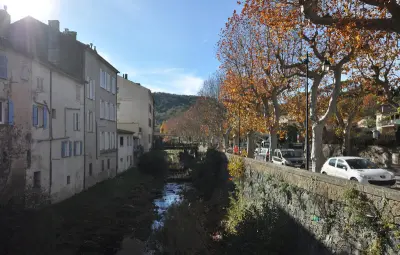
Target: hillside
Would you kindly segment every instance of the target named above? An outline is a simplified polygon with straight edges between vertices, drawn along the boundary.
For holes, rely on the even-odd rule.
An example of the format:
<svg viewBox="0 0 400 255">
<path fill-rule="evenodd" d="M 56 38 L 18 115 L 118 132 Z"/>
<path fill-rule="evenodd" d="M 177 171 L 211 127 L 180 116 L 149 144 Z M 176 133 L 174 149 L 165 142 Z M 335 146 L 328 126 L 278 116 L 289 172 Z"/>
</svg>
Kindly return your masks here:
<svg viewBox="0 0 400 255">
<path fill-rule="evenodd" d="M 166 93 L 156 92 L 158 93 L 153 93 L 155 102 L 155 109 L 156 131 L 162 122 L 179 114 L 187 110 L 190 106 L 194 104 L 198 97 L 196 96 L 179 95 Z"/>
</svg>

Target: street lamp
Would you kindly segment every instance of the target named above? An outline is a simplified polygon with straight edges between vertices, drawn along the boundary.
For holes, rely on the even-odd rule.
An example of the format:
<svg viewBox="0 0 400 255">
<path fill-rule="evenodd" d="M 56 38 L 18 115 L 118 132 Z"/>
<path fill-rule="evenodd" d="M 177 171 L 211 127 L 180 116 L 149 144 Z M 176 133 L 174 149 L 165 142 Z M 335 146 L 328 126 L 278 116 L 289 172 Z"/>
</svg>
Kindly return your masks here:
<svg viewBox="0 0 400 255">
<path fill-rule="evenodd" d="M 323 72 L 327 72 L 331 69 L 331 65 L 329 61 L 326 59 L 324 62 L 323 66 L 322 67 Z"/>
<path fill-rule="evenodd" d="M 306 157 L 306 170 L 309 170 L 309 143 L 308 145 L 309 137 L 308 127 L 309 111 L 308 86 L 309 86 L 308 82 L 309 70 L 309 58 L 308 53 L 307 51 L 306 58 L 304 61 L 304 64 L 306 64 L 306 84 L 305 88 L 306 102 L 306 114 L 305 121 L 306 135 L 305 139 Z"/>
</svg>

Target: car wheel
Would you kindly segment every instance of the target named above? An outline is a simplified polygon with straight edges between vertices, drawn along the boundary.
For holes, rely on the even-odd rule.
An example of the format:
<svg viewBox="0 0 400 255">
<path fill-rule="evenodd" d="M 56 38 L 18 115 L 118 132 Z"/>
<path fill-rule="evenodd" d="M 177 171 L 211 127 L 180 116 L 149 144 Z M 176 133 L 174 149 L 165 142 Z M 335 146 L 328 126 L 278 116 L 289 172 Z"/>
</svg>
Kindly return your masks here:
<svg viewBox="0 0 400 255">
<path fill-rule="evenodd" d="M 358 183 L 358 179 L 354 177 L 350 178 L 351 181 L 357 181 Z"/>
<path fill-rule="evenodd" d="M 323 175 L 327 175 L 327 173 L 326 172 L 322 172 Z"/>
</svg>

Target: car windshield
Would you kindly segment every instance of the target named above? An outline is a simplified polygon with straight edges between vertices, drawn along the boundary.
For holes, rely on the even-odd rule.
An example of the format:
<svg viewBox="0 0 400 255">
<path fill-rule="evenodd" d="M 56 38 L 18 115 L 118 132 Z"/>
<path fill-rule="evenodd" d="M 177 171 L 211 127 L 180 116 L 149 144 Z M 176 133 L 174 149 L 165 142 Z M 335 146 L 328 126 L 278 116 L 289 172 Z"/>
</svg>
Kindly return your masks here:
<svg viewBox="0 0 400 255">
<path fill-rule="evenodd" d="M 283 159 L 284 158 L 291 158 L 298 157 L 294 151 L 281 151 Z"/>
<path fill-rule="evenodd" d="M 346 161 L 351 169 L 377 169 L 378 167 L 376 164 L 366 159 L 347 159 Z"/>
</svg>

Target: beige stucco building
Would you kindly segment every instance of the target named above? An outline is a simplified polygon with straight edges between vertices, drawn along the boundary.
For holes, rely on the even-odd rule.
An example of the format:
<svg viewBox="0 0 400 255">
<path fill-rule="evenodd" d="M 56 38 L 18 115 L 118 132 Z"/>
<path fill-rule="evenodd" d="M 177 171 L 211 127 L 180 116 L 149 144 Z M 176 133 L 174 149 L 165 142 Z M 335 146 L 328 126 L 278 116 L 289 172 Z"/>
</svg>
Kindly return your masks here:
<svg viewBox="0 0 400 255">
<path fill-rule="evenodd" d="M 133 82 L 127 79 L 127 75 L 122 76 L 124 77 L 118 76 L 118 95 L 117 112 L 118 128 L 132 132 L 139 137 L 139 144 L 143 147 L 144 153 L 152 149 L 154 129 L 154 99 L 150 90 L 142 86 L 138 83 Z"/>
<path fill-rule="evenodd" d="M 26 144 L 24 151 L 19 158 L 17 167 L 13 166 L 13 172 L 20 173 L 26 189 L 34 191 L 39 191 L 50 196 L 53 202 L 60 201 L 82 191 L 84 187 L 84 82 L 82 74 L 83 69 L 79 59 L 74 56 L 82 53 L 83 48 L 77 44 L 74 34 L 59 32 L 59 22 L 50 21 L 48 25 L 29 17 L 11 24 L 1 24 L 9 29 L 1 29 L 10 44 L 8 52 L 14 52 L 12 56 L 8 56 L 6 62 L 9 73 L 8 79 L 12 80 L 12 95 L 15 99 L 13 113 L 15 121 L 14 130 L 21 128 L 25 131 L 14 144 Z M 70 56 L 69 61 L 63 61 L 65 56 Z M 8 15 L 5 11 L 1 10 L 0 15 Z"/>
<path fill-rule="evenodd" d="M 86 118 L 85 125 L 85 157 L 85 189 L 99 182 L 116 175 L 117 167 L 117 154 L 118 150 L 117 143 L 117 116 L 116 112 L 117 104 L 117 76 L 118 70 L 100 56 L 93 46 L 89 46 L 85 45 L 85 51 L 84 55 L 85 63 L 86 88 L 85 93 L 85 114 Z"/>
<path fill-rule="evenodd" d="M 10 135 L 13 150 L 7 149 L 9 160 L 12 164 L 12 171 L 9 182 L 13 186 L 13 190 L 19 192 L 25 189 L 36 192 L 41 191 L 45 196 L 49 195 L 53 202 L 62 200 L 80 192 L 83 188 L 83 130 L 81 126 L 83 119 L 83 86 L 82 82 L 71 77 L 49 63 L 45 63 L 39 60 L 20 53 L 12 48 L 11 44 L 7 46 L 8 41 L 4 40 L 0 48 L 0 61 L 6 59 L 2 74 L 0 69 L 2 91 L 0 96 L 1 122 L 11 128 L 5 135 Z M 1 140 L 8 142 L 7 137 Z"/>
<path fill-rule="evenodd" d="M 117 172 L 118 174 L 123 172 L 134 166 L 135 162 L 134 161 L 134 136 L 133 132 L 124 130 L 118 129 L 118 137 L 117 141 L 118 145 L 118 170 Z"/>
</svg>

